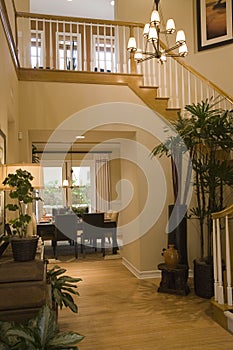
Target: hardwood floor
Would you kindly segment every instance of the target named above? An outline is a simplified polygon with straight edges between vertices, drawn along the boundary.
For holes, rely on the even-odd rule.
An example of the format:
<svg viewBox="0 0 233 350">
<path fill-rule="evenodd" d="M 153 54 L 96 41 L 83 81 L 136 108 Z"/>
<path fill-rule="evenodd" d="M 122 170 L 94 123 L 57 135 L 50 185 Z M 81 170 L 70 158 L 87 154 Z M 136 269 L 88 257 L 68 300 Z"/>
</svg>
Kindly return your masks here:
<svg viewBox="0 0 233 350">
<path fill-rule="evenodd" d="M 196 297 L 190 284 L 191 292 L 188 296 L 178 296 L 156 292 L 160 281 L 157 279 L 139 280 L 130 273 L 121 263 L 121 259 L 115 260 L 91 260 L 81 258 L 77 261 L 65 262 L 58 262 L 57 264 L 67 269 L 67 274 L 74 277 L 81 277 L 83 281 L 78 284 L 80 295 L 76 300 L 79 307 L 79 313 L 75 314 L 66 308 L 59 311 L 59 322 L 60 330 L 73 330 L 85 335 L 85 339 L 78 346 L 80 350 L 176 350 L 180 349 L 203 350 L 229 350 L 233 348 L 233 335 L 222 328 L 211 319 L 210 301 Z"/>
</svg>

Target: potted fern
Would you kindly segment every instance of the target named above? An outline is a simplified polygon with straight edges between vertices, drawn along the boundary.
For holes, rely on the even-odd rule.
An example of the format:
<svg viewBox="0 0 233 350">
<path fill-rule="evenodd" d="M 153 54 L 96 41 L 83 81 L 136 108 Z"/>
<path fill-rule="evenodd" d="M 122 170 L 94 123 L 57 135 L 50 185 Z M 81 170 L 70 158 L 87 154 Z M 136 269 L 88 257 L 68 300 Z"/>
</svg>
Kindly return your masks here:
<svg viewBox="0 0 233 350">
<path fill-rule="evenodd" d="M 7 190 L 9 188 L 9 196 L 13 203 L 7 203 L 6 208 L 11 212 L 15 212 L 16 216 L 12 219 L 8 221 L 12 229 L 12 236 L 8 237 L 11 242 L 13 256 L 16 261 L 29 261 L 34 259 L 35 257 L 38 239 L 38 237 L 31 235 L 28 231 L 28 226 L 32 219 L 27 211 L 29 203 L 30 204 L 35 200 L 40 200 L 40 197 L 35 197 L 34 193 L 34 189 L 31 182 L 34 178 L 31 173 L 26 170 L 20 169 L 16 169 L 15 173 L 11 173 L 4 179 L 3 184 Z"/>
<path fill-rule="evenodd" d="M 213 294 L 213 276 L 212 253 L 212 230 L 211 213 L 222 210 L 227 205 L 226 191 L 223 190 L 227 187 L 233 187 L 233 166 L 228 160 L 230 151 L 233 151 L 233 113 L 229 111 L 217 108 L 218 99 L 211 98 L 200 102 L 185 106 L 185 114 L 178 113 L 178 119 L 172 123 L 176 134 L 176 136 L 169 136 L 164 145 L 158 146 L 152 151 L 154 155 L 170 154 L 172 146 L 176 141 L 177 135 L 182 142 L 181 155 L 188 154 L 188 163 L 184 182 L 185 192 L 193 185 L 195 197 L 195 206 L 189 209 L 190 212 L 189 217 L 198 219 L 200 236 L 200 249 L 201 257 L 194 259 L 194 285 L 196 294 L 205 298 L 210 298 Z"/>
</svg>

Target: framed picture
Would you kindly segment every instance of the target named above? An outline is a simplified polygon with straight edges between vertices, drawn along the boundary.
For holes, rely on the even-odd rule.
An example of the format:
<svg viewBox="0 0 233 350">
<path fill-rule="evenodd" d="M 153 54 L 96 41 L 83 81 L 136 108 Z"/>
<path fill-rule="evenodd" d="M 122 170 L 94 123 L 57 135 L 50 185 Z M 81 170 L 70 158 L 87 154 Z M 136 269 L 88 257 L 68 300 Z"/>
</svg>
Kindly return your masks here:
<svg viewBox="0 0 233 350">
<path fill-rule="evenodd" d="M 233 8 L 232 4 L 232 0 L 196 0 L 197 16 L 197 23 L 198 45 L 198 51 L 199 51 L 231 43 L 233 42 L 232 13 Z"/>
<path fill-rule="evenodd" d="M 4 232 L 5 218 L 5 192 L 0 190 L 0 234 L 3 234 Z M 3 164 L 5 164 L 6 159 L 6 138 L 4 133 L 0 130 L 0 165 Z"/>
</svg>

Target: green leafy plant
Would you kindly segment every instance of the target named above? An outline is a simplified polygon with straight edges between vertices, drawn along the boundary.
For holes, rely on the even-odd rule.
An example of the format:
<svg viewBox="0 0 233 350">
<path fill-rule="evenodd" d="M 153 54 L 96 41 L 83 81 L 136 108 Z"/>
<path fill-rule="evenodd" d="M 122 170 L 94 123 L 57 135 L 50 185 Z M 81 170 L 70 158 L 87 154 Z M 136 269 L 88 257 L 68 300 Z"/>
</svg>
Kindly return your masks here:
<svg viewBox="0 0 233 350">
<path fill-rule="evenodd" d="M 38 197 L 35 197 L 34 193 L 34 189 L 31 183 L 33 177 L 30 172 L 18 168 L 14 174 L 10 174 L 4 179 L 3 184 L 4 186 L 9 187 L 10 191 L 9 193 L 9 197 L 14 200 L 14 203 L 8 203 L 5 208 L 14 212 L 18 211 L 18 216 L 15 218 L 9 221 L 13 228 L 12 232 L 16 235 L 21 238 L 27 236 L 27 227 L 31 220 L 31 216 L 26 213 L 26 208 L 28 204 L 33 202 L 33 200 L 42 200 Z"/>
<path fill-rule="evenodd" d="M 72 294 L 79 296 L 79 292 L 75 290 L 78 286 L 75 284 L 83 280 L 79 278 L 73 278 L 64 274 L 67 270 L 56 265 L 51 269 L 47 271 L 47 277 L 48 281 L 51 285 L 52 301 L 54 309 L 55 309 L 59 306 L 61 310 L 63 306 L 68 307 L 75 313 L 78 313 L 78 308 L 74 301 Z"/>
<path fill-rule="evenodd" d="M 177 156 L 179 161 L 175 161 L 175 174 L 177 171 L 177 167 L 182 166 L 181 160 L 183 155 L 188 154 L 189 158 L 185 176 L 181 170 L 179 173 L 186 177 L 181 181 L 185 184 L 184 195 L 184 204 L 187 199 L 187 194 L 190 186 L 193 186 L 195 191 L 196 205 L 190 209 L 190 216 L 199 219 L 200 236 L 201 258 L 203 259 L 207 257 L 207 261 L 211 261 L 212 253 L 212 236 L 211 213 L 224 209 L 226 205 L 226 191 L 223 190 L 228 186 L 233 188 L 233 166 L 227 159 L 231 150 L 233 150 L 233 113 L 228 111 L 217 108 L 218 99 L 211 98 L 197 103 L 185 106 L 185 114 L 178 113 L 178 119 L 172 123 L 175 133 L 167 138 L 164 143 L 157 146 L 152 150 L 152 155 L 164 155 L 171 156 L 174 160 Z M 175 189 L 180 193 L 180 188 Z"/>
<path fill-rule="evenodd" d="M 32 145 L 32 163 L 39 163 L 40 161 L 39 156 L 37 154 L 37 148 L 33 143 Z"/>
<path fill-rule="evenodd" d="M 59 350 L 78 349 L 76 344 L 83 340 L 84 336 L 72 331 L 60 332 L 57 324 L 54 318 L 54 314 L 48 305 L 44 305 L 40 310 L 36 317 L 28 321 L 26 325 L 7 322 L 0 322 L 0 349 L 5 350 L 13 349 L 24 350 L 28 349 L 33 350 Z"/>
</svg>

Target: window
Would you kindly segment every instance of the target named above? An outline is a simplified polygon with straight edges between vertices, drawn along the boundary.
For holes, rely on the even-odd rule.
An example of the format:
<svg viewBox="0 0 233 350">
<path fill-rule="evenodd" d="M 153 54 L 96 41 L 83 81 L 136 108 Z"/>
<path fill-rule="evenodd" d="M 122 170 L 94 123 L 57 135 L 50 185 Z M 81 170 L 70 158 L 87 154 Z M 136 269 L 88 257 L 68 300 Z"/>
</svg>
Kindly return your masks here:
<svg viewBox="0 0 233 350">
<path fill-rule="evenodd" d="M 43 66 L 43 32 L 41 31 L 31 30 L 31 64 L 32 68 L 38 68 Z"/>
<path fill-rule="evenodd" d="M 72 185 L 74 186 L 72 189 L 72 207 L 90 207 L 91 205 L 91 177 L 90 175 L 91 171 L 90 166 L 76 166 L 72 167 Z"/>
<path fill-rule="evenodd" d="M 58 68 L 62 70 L 80 70 L 82 69 L 81 58 L 81 35 L 76 33 L 75 34 L 69 33 L 57 33 L 58 53 Z"/>
<path fill-rule="evenodd" d="M 93 36 L 94 40 L 94 65 L 95 69 L 99 71 L 103 71 L 116 72 L 115 63 L 116 65 L 115 38 L 111 36 L 99 36 L 95 35 Z"/>
<path fill-rule="evenodd" d="M 63 207 L 64 205 L 64 198 L 63 200 L 64 195 L 62 191 L 62 167 L 58 167 L 54 166 L 55 167 L 44 167 L 44 189 L 42 190 L 41 191 L 40 195 L 43 200 L 43 212 L 38 216 L 40 217 L 45 214 L 50 215 L 52 215 L 52 208 L 56 208 Z"/>
</svg>

